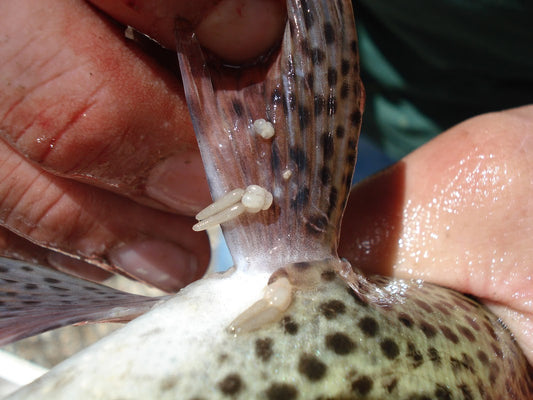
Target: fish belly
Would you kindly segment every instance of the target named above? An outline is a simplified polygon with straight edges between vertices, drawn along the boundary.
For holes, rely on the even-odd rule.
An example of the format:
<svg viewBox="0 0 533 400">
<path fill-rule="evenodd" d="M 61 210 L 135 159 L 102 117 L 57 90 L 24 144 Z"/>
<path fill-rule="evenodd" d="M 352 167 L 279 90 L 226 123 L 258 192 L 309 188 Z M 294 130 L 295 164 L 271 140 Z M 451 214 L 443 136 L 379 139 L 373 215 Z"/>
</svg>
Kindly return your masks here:
<svg viewBox="0 0 533 400">
<path fill-rule="evenodd" d="M 530 399 L 533 395 L 530 367 L 510 334 L 495 316 L 478 303 L 453 291 L 424 283 L 381 279 L 375 283 L 374 301 L 367 301 L 334 274 L 324 274 L 322 284 L 315 288 L 297 291 L 290 306 L 279 319 L 257 330 L 235 335 L 227 327 L 250 304 L 259 299 L 270 275 L 234 272 L 221 277 L 205 278 L 189 287 L 175 297 L 106 338 L 59 365 L 46 375 L 13 395 L 10 399 L 268 399 Z"/>
</svg>

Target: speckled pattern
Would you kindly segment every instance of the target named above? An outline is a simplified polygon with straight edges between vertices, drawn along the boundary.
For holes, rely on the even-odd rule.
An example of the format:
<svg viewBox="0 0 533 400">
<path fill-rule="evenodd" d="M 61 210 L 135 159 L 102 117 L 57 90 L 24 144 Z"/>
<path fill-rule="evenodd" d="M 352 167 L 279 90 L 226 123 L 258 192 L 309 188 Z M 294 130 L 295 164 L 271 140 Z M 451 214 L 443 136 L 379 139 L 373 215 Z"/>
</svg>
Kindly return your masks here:
<svg viewBox="0 0 533 400">
<path fill-rule="evenodd" d="M 257 267 L 262 264 L 275 268 L 294 262 L 327 258 L 336 248 L 339 228 L 354 169 L 365 92 L 360 80 L 356 31 L 350 1 L 321 1 L 287 1 L 288 20 L 281 48 L 274 52 L 262 63 L 241 69 L 229 68 L 212 61 L 212 56 L 201 49 L 194 34 L 186 24 L 177 26 L 178 55 L 187 99 L 213 198 L 217 199 L 234 189 L 256 184 L 270 191 L 274 198 L 272 206 L 266 211 L 251 215 L 244 215 L 222 226 L 226 241 L 238 268 Z M 263 118 L 273 123 L 276 135 L 267 140 L 254 133 L 253 121 Z"/>
<path fill-rule="evenodd" d="M 476 302 L 455 292 L 428 284 L 380 279 L 375 288 L 384 301 L 382 306 L 366 302 L 339 279 L 331 276 L 319 289 L 298 292 L 292 305 L 280 321 L 259 331 L 234 337 L 228 334 L 221 345 L 214 349 L 209 360 L 203 360 L 202 364 L 211 366 L 203 372 L 183 365 L 175 380 L 168 380 L 161 388 L 171 387 L 185 399 L 266 399 L 271 400 L 318 399 L 530 399 L 533 395 L 530 367 L 509 333 L 493 315 Z M 395 299 L 388 304 L 387 296 Z"/>
<path fill-rule="evenodd" d="M 494 315 L 474 301 L 450 290 L 424 283 L 383 279 L 355 282 L 356 292 L 333 272 L 326 270 L 321 276 L 322 284 L 316 288 L 296 291 L 292 304 L 279 320 L 253 332 L 234 335 L 227 329 L 231 320 L 242 310 L 242 302 L 266 283 L 267 275 L 259 281 L 251 281 L 243 274 L 234 274 L 223 279 L 204 279 L 166 303 L 58 366 L 45 376 L 14 395 L 12 399 L 147 399 L 213 400 L 218 399 L 313 400 L 324 399 L 445 399 L 524 400 L 533 398 L 532 370 L 510 334 Z M 235 288 L 246 287 L 237 295 Z"/>
<path fill-rule="evenodd" d="M 79 279 L 45 267 L 11 259 L 0 256 L 0 345 L 63 326 L 83 322 L 110 321 L 121 322 L 130 320 L 147 311 L 161 299 L 131 294 L 102 285 Z"/>
<path fill-rule="evenodd" d="M 263 70 L 227 71 L 219 66 L 210 66 L 193 36 L 178 36 L 178 50 L 187 98 L 212 191 L 215 199 L 233 188 L 256 182 L 274 194 L 274 204 L 267 212 L 224 225 L 224 232 L 238 268 L 280 267 L 270 279 L 285 275 L 295 281 L 317 265 L 313 260 L 335 256 L 340 221 L 350 186 L 365 94 L 359 79 L 357 40 L 350 1 L 321 1 L 295 0 L 287 2 L 288 22 L 279 57 Z M 334 272 L 314 289 L 297 291 L 294 302 L 280 323 L 258 332 L 227 339 L 213 361 L 218 367 L 211 377 L 204 376 L 207 388 L 197 389 L 197 370 L 176 382 L 191 399 L 228 397 L 278 399 L 388 398 L 407 399 L 470 399 L 527 398 L 531 393 L 531 379 L 526 360 L 508 333 L 495 317 L 473 301 L 453 292 L 427 285 L 380 279 L 368 281 L 359 273 L 353 272 L 344 278 L 356 290 L 351 293 Z M 249 134 L 251 120 L 265 117 L 274 123 L 276 134 L 270 142 Z M 287 169 L 293 172 L 288 180 L 282 176 Z M 286 268 L 297 263 L 308 268 Z"/>
<path fill-rule="evenodd" d="M 288 0 L 288 21 L 281 49 L 268 63 L 240 71 L 210 65 L 191 30 L 178 22 L 178 50 L 186 94 L 214 199 L 235 188 L 257 184 L 273 192 L 274 205 L 264 212 L 240 217 L 223 226 L 238 271 L 221 278 L 205 278 L 189 286 L 172 299 L 53 369 L 47 375 L 13 395 L 13 399 L 182 399 L 187 400 L 234 399 L 295 400 L 358 399 L 443 400 L 453 399 L 524 400 L 533 398 L 532 370 L 513 338 L 496 317 L 473 300 L 451 291 L 428 284 L 378 278 L 368 279 L 336 258 L 339 227 L 351 180 L 365 94 L 358 77 L 357 42 L 350 1 L 344 0 Z M 294 286 L 294 300 L 276 322 L 265 324 L 258 330 L 234 335 L 227 330 L 233 320 L 258 300 L 265 285 L 283 275 Z M 276 135 L 268 140 L 251 134 L 253 120 L 266 117 L 274 123 Z M 285 170 L 293 172 L 286 179 Z"/>
</svg>

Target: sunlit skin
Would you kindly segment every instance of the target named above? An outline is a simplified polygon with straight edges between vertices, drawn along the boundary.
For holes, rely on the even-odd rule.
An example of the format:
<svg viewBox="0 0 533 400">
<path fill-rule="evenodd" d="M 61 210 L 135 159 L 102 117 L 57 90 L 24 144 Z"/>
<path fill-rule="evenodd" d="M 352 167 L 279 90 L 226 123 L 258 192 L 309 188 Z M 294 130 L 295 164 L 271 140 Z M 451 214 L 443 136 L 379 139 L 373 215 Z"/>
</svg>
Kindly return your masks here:
<svg viewBox="0 0 533 400">
<path fill-rule="evenodd" d="M 353 189 L 342 226 L 340 253 L 357 266 L 370 273 L 378 273 L 403 278 L 419 278 L 453 288 L 479 297 L 503 317 L 526 349 L 529 359 L 533 361 L 531 346 L 533 331 L 532 313 L 533 309 L 533 250 L 532 246 L 533 216 L 532 202 L 533 194 L 533 158 L 530 153 L 533 146 L 533 106 L 529 106 L 476 117 L 457 125 L 406 157 L 390 169 L 370 179 Z"/>
<path fill-rule="evenodd" d="M 0 187 L 2 206 L 1 222 L 10 230 L 39 244 L 78 256 L 105 267 L 117 264 L 134 276 L 172 291 L 203 275 L 208 262 L 209 252 L 206 236 L 191 231 L 194 215 L 211 201 L 182 89 L 176 74 L 142 51 L 140 46 L 124 38 L 124 29 L 103 13 L 86 2 L 51 1 L 37 4 L 30 1 L 2 3 L 1 81 L 0 129 L 3 140 L 0 145 L 3 163 Z M 174 13 L 170 8 L 166 24 L 158 17 L 166 7 L 174 6 L 201 28 L 206 41 L 213 35 L 217 38 L 213 51 L 228 52 L 230 62 L 246 61 L 259 55 L 279 40 L 284 22 L 282 2 L 261 0 L 251 9 L 233 1 L 228 4 L 236 13 L 224 12 L 224 3 L 183 1 L 179 2 L 98 2 L 98 6 L 109 11 L 119 20 L 144 30 L 172 49 Z M 265 40 L 254 52 L 243 47 L 242 59 L 231 49 L 232 35 L 241 33 L 237 30 L 231 33 L 225 42 L 219 28 L 220 13 L 235 27 L 251 18 L 250 12 L 259 12 L 261 6 L 277 20 L 256 29 Z M 61 268 L 80 267 L 79 262 L 21 240 L 5 229 L 3 253 L 54 265 Z M 103 278 L 94 268 L 86 267 L 89 277 Z M 135 269 L 144 260 L 153 268 Z M 175 51 L 170 51 L 172 65 L 176 65 Z M 162 27 L 161 35 L 149 27 Z"/>
<path fill-rule="evenodd" d="M 251 62 L 278 42 L 284 22 L 284 3 L 276 0 L 172 2 L 124 1 L 94 1 L 96 8 L 85 2 L 43 1 L 0 2 L 0 136 L 0 203 L 0 245 L 3 254 L 37 261 L 100 279 L 107 276 L 91 265 L 59 254 L 53 248 L 110 269 L 116 263 L 136 277 L 172 291 L 203 275 L 208 259 L 208 245 L 205 235 L 192 232 L 193 215 L 211 202 L 180 82 L 176 74 L 124 36 L 123 27 L 112 20 L 136 27 L 173 50 L 173 23 L 178 15 L 194 24 L 204 45 L 230 63 Z M 533 362 L 532 228 L 533 166 L 533 106 L 479 116 L 452 128 L 399 162 L 395 167 L 354 187 L 343 224 L 340 252 L 356 266 L 366 270 L 404 278 L 421 278 L 478 296 L 504 318 Z M 147 272 L 134 270 L 140 258 L 147 260 L 152 269 Z M 244 30 L 249 40 L 236 42 Z"/>
</svg>

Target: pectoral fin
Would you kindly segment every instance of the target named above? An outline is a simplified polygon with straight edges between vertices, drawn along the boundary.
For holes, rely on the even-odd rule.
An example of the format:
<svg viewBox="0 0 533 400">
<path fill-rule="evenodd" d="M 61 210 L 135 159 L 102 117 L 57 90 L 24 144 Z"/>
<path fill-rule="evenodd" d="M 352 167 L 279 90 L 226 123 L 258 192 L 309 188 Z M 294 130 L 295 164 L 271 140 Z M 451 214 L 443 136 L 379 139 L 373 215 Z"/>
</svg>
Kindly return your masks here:
<svg viewBox="0 0 533 400">
<path fill-rule="evenodd" d="M 14 341 L 63 326 L 82 323 L 107 322 L 126 322 L 148 311 L 152 306 L 161 301 L 161 297 L 153 298 L 126 293 L 109 287 L 73 277 L 45 267 L 11 259 L 0 257 L 0 346 Z"/>
</svg>

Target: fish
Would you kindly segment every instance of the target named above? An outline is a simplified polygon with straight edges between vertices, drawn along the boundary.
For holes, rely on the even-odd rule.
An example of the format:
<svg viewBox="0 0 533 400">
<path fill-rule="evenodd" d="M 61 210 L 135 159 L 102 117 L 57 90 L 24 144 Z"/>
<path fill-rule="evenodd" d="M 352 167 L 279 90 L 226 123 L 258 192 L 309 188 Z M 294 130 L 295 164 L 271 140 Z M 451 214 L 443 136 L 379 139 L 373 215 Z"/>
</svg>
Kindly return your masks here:
<svg viewBox="0 0 533 400">
<path fill-rule="evenodd" d="M 533 398 L 533 371 L 507 327 L 481 303 L 460 293 L 422 281 L 364 275 L 337 254 L 340 227 L 355 164 L 365 95 L 359 76 L 357 38 L 351 1 L 344 0 L 288 0 L 286 29 L 280 47 L 258 63 L 240 68 L 227 66 L 199 45 L 193 28 L 186 21 L 176 20 L 177 53 L 186 95 L 214 203 L 199 215 L 196 230 L 220 223 L 236 266 L 225 273 L 207 275 L 169 298 L 140 298 L 93 283 L 79 293 L 85 282 L 23 262 L 2 260 L 0 295 L 0 340 L 6 342 L 63 324 L 114 319 L 129 319 L 144 312 L 125 326 L 53 368 L 50 372 L 11 395 L 8 399 L 260 399 L 273 400 L 318 399 L 527 399 Z M 46 305 L 53 314 L 51 323 L 43 312 L 16 328 L 26 309 L 43 309 Z M 62 298 L 79 305 L 79 313 L 63 311 Z M 102 295 L 106 300 L 116 311 L 102 307 Z"/>
</svg>

